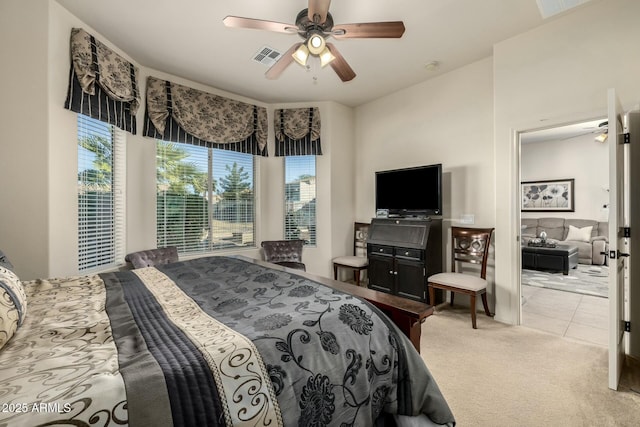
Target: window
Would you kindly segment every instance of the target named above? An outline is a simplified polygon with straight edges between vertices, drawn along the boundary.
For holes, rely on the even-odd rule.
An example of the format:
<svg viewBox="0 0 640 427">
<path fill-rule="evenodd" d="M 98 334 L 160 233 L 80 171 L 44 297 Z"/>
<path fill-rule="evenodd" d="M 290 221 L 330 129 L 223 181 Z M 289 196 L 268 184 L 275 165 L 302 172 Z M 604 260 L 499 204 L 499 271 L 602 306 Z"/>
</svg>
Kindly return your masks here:
<svg viewBox="0 0 640 427">
<path fill-rule="evenodd" d="M 125 209 L 124 211 L 126 160 L 125 162 L 124 132 L 109 124 L 78 114 L 78 225 L 79 271 L 84 271 L 100 267 L 117 265 L 124 257 Z"/>
<path fill-rule="evenodd" d="M 177 246 L 180 253 L 201 253 L 228 248 L 255 246 L 254 239 L 255 222 L 254 217 L 254 160 L 252 155 L 248 154 L 157 140 L 157 247 Z"/>
<path fill-rule="evenodd" d="M 316 158 L 313 154 L 308 156 L 295 156 L 285 157 L 285 240 L 304 239 L 307 245 L 316 245 Z"/>
</svg>

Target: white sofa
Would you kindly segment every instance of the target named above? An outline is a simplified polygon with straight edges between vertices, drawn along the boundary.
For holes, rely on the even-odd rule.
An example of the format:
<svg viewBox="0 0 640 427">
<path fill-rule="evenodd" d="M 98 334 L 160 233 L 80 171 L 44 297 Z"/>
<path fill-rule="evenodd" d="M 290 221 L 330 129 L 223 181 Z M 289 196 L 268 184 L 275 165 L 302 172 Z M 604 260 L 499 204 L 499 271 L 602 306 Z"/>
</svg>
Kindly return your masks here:
<svg viewBox="0 0 640 427">
<path fill-rule="evenodd" d="M 522 228 L 522 244 L 526 245 L 531 238 L 539 237 L 541 232 L 545 231 L 547 235 L 547 239 L 552 239 L 561 244 L 565 244 L 579 247 L 579 264 L 608 265 L 607 257 L 602 253 L 608 251 L 608 223 L 593 220 L 560 218 L 522 218 L 521 222 Z M 590 236 L 580 240 L 566 240 L 569 233 L 570 225 L 579 229 L 592 226 Z"/>
</svg>

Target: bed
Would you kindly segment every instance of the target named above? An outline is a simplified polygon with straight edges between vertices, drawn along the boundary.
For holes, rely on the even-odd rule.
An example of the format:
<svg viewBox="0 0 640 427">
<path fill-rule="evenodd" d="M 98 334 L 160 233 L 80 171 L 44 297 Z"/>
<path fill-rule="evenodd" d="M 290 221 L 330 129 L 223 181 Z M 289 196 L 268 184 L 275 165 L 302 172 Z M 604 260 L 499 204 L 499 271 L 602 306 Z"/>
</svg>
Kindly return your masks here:
<svg viewBox="0 0 640 427">
<path fill-rule="evenodd" d="M 377 307 L 367 301 L 314 280 L 311 275 L 240 257 L 212 256 L 146 268 L 59 279 L 36 280 L 17 284 L 10 268 L 0 265 L 0 283 L 4 292 L 0 307 L 0 324 L 10 334 L 0 338 L 0 426 L 70 425 L 77 426 L 269 426 L 288 425 L 323 426 L 424 425 L 455 424 L 454 417 L 426 365 L 406 335 Z"/>
</svg>

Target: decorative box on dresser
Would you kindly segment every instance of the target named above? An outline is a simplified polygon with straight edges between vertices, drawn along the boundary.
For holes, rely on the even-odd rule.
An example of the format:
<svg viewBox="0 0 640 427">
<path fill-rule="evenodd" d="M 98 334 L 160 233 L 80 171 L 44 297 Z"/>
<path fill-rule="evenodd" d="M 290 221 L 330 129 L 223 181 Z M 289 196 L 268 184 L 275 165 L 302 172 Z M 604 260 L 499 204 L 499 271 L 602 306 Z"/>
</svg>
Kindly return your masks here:
<svg viewBox="0 0 640 427">
<path fill-rule="evenodd" d="M 434 305 L 442 301 L 442 293 L 436 294 L 435 301 L 428 301 L 427 283 L 426 278 L 431 275 L 442 272 L 442 220 L 438 218 L 416 219 L 384 218 L 374 218 L 371 223 L 367 245 L 369 287 L 376 290 L 428 303 Z"/>
</svg>

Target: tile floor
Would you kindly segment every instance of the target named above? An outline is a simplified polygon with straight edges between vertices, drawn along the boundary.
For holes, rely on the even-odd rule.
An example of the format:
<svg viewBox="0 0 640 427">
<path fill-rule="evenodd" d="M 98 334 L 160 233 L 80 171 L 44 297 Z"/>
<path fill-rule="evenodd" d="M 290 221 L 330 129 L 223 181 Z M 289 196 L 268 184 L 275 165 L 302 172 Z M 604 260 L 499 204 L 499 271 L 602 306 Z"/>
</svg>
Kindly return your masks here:
<svg viewBox="0 0 640 427">
<path fill-rule="evenodd" d="M 523 302 L 522 309 L 522 325 L 570 338 L 604 346 L 608 346 L 608 299 L 604 298 L 524 285 L 522 289 Z"/>
</svg>

